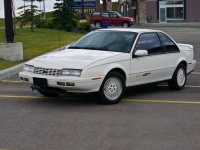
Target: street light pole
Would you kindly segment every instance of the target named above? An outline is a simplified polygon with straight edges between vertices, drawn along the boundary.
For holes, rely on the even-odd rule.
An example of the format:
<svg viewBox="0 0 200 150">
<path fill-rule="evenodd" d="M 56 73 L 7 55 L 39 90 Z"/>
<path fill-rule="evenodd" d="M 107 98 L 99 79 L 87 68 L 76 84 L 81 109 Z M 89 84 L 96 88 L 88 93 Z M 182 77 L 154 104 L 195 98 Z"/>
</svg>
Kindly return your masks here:
<svg viewBox="0 0 200 150">
<path fill-rule="evenodd" d="M 13 26 L 13 22 L 12 11 L 11 0 L 4 0 L 4 4 L 5 16 L 5 26 L 6 38 L 6 42 L 9 43 L 13 43 L 14 41 L 14 35 Z"/>
</svg>

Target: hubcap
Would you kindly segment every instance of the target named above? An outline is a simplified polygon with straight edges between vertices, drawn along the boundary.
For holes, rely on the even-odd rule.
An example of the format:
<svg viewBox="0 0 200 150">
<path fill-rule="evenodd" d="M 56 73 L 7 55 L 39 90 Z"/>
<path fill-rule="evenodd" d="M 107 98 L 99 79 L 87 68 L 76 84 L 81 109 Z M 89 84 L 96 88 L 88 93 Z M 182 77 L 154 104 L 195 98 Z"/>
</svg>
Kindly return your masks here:
<svg viewBox="0 0 200 150">
<path fill-rule="evenodd" d="M 100 22 L 97 22 L 95 23 L 96 27 L 100 27 Z"/>
<path fill-rule="evenodd" d="M 177 74 L 177 81 L 179 86 L 183 86 L 185 82 L 185 72 L 183 68 L 180 68 Z"/>
<path fill-rule="evenodd" d="M 116 77 L 109 77 L 111 78 L 107 79 L 104 85 L 104 93 L 107 99 L 108 98 L 110 100 L 114 100 L 116 99 L 121 95 L 122 91 L 122 84 L 120 79 Z"/>
<path fill-rule="evenodd" d="M 123 23 L 123 27 L 126 28 L 128 27 L 128 23 Z"/>
</svg>

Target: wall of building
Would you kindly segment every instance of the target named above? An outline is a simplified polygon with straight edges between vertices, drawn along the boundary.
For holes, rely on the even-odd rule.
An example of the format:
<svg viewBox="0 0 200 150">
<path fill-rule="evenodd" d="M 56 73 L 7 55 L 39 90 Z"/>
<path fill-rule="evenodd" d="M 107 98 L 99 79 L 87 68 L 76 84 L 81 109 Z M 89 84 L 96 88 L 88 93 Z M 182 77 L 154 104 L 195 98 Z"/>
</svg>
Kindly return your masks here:
<svg viewBox="0 0 200 150">
<path fill-rule="evenodd" d="M 148 0 L 146 1 L 147 9 L 147 16 L 151 16 L 152 18 L 151 22 L 158 22 L 157 17 L 157 0 Z"/>
<path fill-rule="evenodd" d="M 200 0 L 187 0 L 186 3 L 186 20 L 191 21 L 200 21 Z"/>
<path fill-rule="evenodd" d="M 139 21 L 140 23 L 144 23 L 147 22 L 147 8 L 146 10 L 147 7 L 146 0 L 138 0 L 138 4 L 139 14 Z"/>
</svg>

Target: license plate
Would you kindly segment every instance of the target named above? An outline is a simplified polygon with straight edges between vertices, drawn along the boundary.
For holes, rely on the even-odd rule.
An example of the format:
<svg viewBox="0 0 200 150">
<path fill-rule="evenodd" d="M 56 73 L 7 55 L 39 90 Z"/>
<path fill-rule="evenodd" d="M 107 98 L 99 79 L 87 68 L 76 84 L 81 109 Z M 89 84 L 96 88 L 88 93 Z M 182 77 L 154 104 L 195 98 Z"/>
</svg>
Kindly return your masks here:
<svg viewBox="0 0 200 150">
<path fill-rule="evenodd" d="M 40 87 L 44 88 L 42 87 L 48 87 L 47 80 L 46 78 L 37 78 L 33 77 L 34 85 Z"/>
</svg>

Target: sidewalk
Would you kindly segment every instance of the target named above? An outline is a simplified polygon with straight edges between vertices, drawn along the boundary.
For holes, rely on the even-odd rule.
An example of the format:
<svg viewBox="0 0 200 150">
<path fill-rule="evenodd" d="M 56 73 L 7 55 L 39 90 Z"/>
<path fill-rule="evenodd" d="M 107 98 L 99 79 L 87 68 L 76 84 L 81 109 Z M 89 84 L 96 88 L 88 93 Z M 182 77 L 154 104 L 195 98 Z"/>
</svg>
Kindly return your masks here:
<svg viewBox="0 0 200 150">
<path fill-rule="evenodd" d="M 141 23 L 135 26 L 156 26 L 171 27 L 178 27 L 176 26 L 185 27 L 200 27 L 200 22 L 176 22 L 172 23 Z"/>
</svg>

